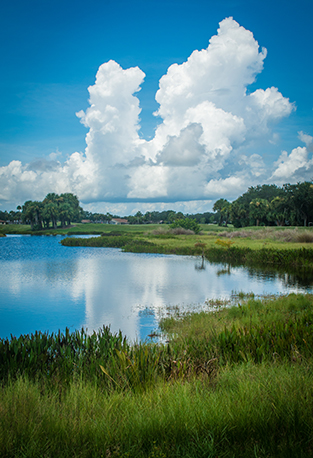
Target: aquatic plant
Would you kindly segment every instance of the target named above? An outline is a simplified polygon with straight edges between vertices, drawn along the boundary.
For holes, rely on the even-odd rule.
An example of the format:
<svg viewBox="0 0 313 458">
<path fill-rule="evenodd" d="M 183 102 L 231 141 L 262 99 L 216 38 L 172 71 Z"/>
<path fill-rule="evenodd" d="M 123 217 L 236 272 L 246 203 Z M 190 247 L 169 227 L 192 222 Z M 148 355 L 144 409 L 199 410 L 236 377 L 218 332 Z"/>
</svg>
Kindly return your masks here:
<svg viewBox="0 0 313 458">
<path fill-rule="evenodd" d="M 83 327 L 80 331 L 70 332 L 67 327 L 64 333 L 57 333 L 37 332 L 8 339 L 0 339 L 0 380 L 4 381 L 22 375 L 26 376 L 31 379 L 45 379 L 66 382 L 73 379 L 74 374 L 79 374 L 83 371 L 86 377 L 95 375 L 99 366 L 99 361 L 106 363 L 114 350 L 129 347 L 124 336 L 120 333 L 112 334 L 109 327 L 104 327 L 89 335 Z"/>
</svg>

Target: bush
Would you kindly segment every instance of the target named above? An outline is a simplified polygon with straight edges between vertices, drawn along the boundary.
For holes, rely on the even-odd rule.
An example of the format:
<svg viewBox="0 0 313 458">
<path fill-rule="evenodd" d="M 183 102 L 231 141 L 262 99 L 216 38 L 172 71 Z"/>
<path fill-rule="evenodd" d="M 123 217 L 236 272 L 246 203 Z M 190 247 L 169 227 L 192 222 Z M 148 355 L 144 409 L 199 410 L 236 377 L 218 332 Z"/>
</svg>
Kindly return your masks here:
<svg viewBox="0 0 313 458">
<path fill-rule="evenodd" d="M 193 231 L 196 235 L 197 234 L 200 232 L 201 228 L 199 224 L 197 223 L 195 219 L 187 218 L 183 219 L 179 219 L 173 222 L 170 226 L 172 229 L 179 228 L 179 227 L 184 229 Z"/>
<path fill-rule="evenodd" d="M 225 240 L 217 239 L 215 243 L 216 244 L 220 245 L 221 246 L 226 248 L 230 248 L 232 244 L 236 243 L 230 240 Z"/>
</svg>

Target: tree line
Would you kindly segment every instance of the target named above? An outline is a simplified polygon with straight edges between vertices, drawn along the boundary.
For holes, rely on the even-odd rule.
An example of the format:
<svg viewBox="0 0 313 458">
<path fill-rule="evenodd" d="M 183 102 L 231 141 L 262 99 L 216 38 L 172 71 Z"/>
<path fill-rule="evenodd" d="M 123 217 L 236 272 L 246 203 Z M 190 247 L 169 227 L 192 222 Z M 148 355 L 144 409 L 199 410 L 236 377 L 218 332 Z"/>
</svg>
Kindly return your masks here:
<svg viewBox="0 0 313 458">
<path fill-rule="evenodd" d="M 179 220 L 191 219 L 201 224 L 217 223 L 222 226 L 231 223 L 236 227 L 257 226 L 263 225 L 268 226 L 274 225 L 281 226 L 289 225 L 296 226 L 307 226 L 313 224 L 313 183 L 308 181 L 295 184 L 286 184 L 281 187 L 274 185 L 265 184 L 254 187 L 249 187 L 247 191 L 232 202 L 222 198 L 218 199 L 213 206 L 213 212 L 186 214 L 172 210 L 158 211 L 149 211 L 144 214 L 139 211 L 134 215 L 125 216 L 130 224 L 157 224 L 161 223 L 171 224 Z M 80 222 L 85 219 L 95 222 L 110 222 L 112 218 L 120 217 L 109 213 L 94 213 L 84 210 L 80 207 L 78 197 L 70 193 L 59 194 L 49 192 L 43 201 L 26 201 L 22 207 L 18 206 L 16 211 L 0 212 L 0 220 L 30 224 L 32 230 L 40 230 L 51 226 L 56 229 L 58 220 L 62 226 L 69 225 L 73 222 Z"/>
<path fill-rule="evenodd" d="M 134 215 L 123 216 L 123 218 L 127 219 L 129 224 L 171 224 L 177 220 L 184 219 L 191 216 L 199 223 L 204 223 L 202 224 L 213 222 L 215 218 L 214 212 L 200 213 L 195 215 L 191 215 L 187 214 L 185 215 L 181 212 L 177 212 L 173 210 L 166 210 L 161 212 L 157 211 L 147 211 L 144 215 L 140 210 Z M 120 215 L 115 215 L 108 213 L 104 214 L 100 213 L 93 213 L 89 211 L 82 211 L 83 218 L 95 223 L 100 222 L 110 222 L 114 218 L 120 218 Z"/>
<path fill-rule="evenodd" d="M 247 191 L 232 202 L 222 198 L 218 199 L 213 206 L 213 212 L 209 212 L 183 215 L 185 214 L 171 210 L 160 212 L 147 212 L 143 215 L 140 211 L 134 216 L 129 216 L 128 220 L 130 224 L 164 223 L 171 224 L 178 220 L 190 219 L 194 220 L 199 224 L 217 223 L 221 226 L 231 223 L 236 227 L 257 226 L 284 226 L 288 225 L 295 226 L 307 226 L 313 223 L 313 183 L 308 181 L 295 184 L 285 184 L 281 187 L 274 185 L 269 185 L 265 184 L 254 187 L 249 187 Z"/>
<path fill-rule="evenodd" d="M 280 226 L 290 225 L 293 226 L 307 226 L 313 223 L 313 182 L 300 182 L 296 184 L 286 184 L 281 187 L 274 185 L 259 185 L 255 187 L 251 187 L 242 195 L 232 202 L 222 198 L 216 201 L 213 207 L 219 225 L 227 225 L 230 221 L 235 227 L 256 226 L 262 225 L 267 226 L 275 225 Z"/>
<path fill-rule="evenodd" d="M 30 224 L 32 230 L 41 230 L 44 228 L 50 228 L 50 223 L 55 230 L 59 221 L 62 227 L 71 225 L 71 222 L 80 222 L 82 215 L 82 209 L 79 205 L 79 200 L 73 193 L 64 193 L 59 195 L 55 193 L 49 193 L 44 199 L 43 201 L 26 201 L 22 207 L 18 206 L 17 209 L 23 223 Z"/>
</svg>

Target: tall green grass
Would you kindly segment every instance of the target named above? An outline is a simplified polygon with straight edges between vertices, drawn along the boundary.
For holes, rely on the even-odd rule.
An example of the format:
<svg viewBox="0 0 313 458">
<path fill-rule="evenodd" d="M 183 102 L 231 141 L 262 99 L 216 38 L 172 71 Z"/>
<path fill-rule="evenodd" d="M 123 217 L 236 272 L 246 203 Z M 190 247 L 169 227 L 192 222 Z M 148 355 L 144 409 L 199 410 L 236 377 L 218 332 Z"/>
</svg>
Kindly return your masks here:
<svg viewBox="0 0 313 458">
<path fill-rule="evenodd" d="M 266 361 L 273 362 L 277 360 L 284 361 L 299 361 L 303 359 L 310 359 L 313 355 L 313 298 L 309 295 L 298 295 L 292 294 L 287 297 L 265 300 L 248 299 L 248 301 L 229 308 L 210 313 L 205 312 L 186 314 L 181 319 L 173 318 L 164 318 L 160 323 L 160 327 L 169 334 L 174 353 L 182 355 L 201 370 L 213 370 L 208 361 L 221 365 L 244 363 L 248 361 L 259 363 Z"/>
<path fill-rule="evenodd" d="M 51 335 L 39 333 L 0 341 L 0 456 L 5 458 L 18 457 L 155 457 L 305 457 L 313 455 L 313 357 L 313 296 L 292 294 L 286 297 L 256 299 L 250 294 L 247 300 L 240 294 L 237 307 L 217 308 L 210 312 L 190 313 L 176 313 L 173 317 L 164 318 L 160 324 L 170 343 L 164 344 L 139 343 L 131 344 L 120 334 L 112 335 L 107 327 L 89 336 L 84 331 Z"/>
<path fill-rule="evenodd" d="M 97 332 L 93 332 L 90 336 L 85 330 L 70 332 L 68 327 L 64 333 L 45 333 L 39 332 L 29 335 L 23 335 L 6 339 L 0 339 L 0 381 L 5 382 L 21 375 L 25 376 L 30 380 L 42 380 L 51 384 L 67 383 L 77 376 L 84 374 L 84 378 L 92 378 L 99 372 L 99 364 L 105 365 L 115 351 L 121 351 L 129 347 L 125 337 L 120 333 L 112 334 L 109 328 L 105 326 Z"/>
<path fill-rule="evenodd" d="M 247 364 L 221 371 L 212 385 L 204 380 L 193 380 L 183 383 L 158 384 L 146 393 L 105 393 L 98 385 L 75 382 L 61 396 L 56 392 L 43 391 L 40 385 L 22 378 L 1 388 L 0 405 L 0 456 L 4 458 L 41 457 L 49 458 L 96 457 L 201 457 L 205 458 L 226 457 L 308 457 L 312 454 L 313 424 L 312 412 L 313 406 L 313 381 L 311 368 L 305 365 L 295 366 L 282 365 L 276 366 Z"/>
</svg>

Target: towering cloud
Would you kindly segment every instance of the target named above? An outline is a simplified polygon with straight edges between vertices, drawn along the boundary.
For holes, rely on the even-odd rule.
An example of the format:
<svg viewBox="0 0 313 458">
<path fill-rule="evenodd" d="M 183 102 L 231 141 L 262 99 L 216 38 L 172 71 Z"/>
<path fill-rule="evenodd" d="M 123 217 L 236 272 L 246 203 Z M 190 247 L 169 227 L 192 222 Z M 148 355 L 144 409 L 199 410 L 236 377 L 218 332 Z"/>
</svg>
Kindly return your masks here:
<svg viewBox="0 0 313 458">
<path fill-rule="evenodd" d="M 272 174 L 273 179 L 290 176 L 290 171 L 295 163 L 298 170 L 309 164 L 306 147 L 294 150 L 289 156 L 284 152 L 270 174 L 263 163 L 262 157 L 249 150 L 249 145 L 272 135 L 271 126 L 292 112 L 294 106 L 274 87 L 249 93 L 248 89 L 262 69 L 267 50 L 261 49 L 251 33 L 231 18 L 221 21 L 217 34 L 211 38 L 208 47 L 200 51 L 194 51 L 182 65 L 173 64 L 162 78 L 156 96 L 159 108 L 156 114 L 160 119 L 154 138 L 148 142 L 139 137 L 140 104 L 136 94 L 144 80 L 144 73 L 137 67 L 124 70 L 113 60 L 100 66 L 93 86 L 89 87 L 90 107 L 76 114 L 89 130 L 86 136 L 86 148 L 84 153 L 73 153 L 65 163 L 61 164 L 56 159 L 23 165 L 18 161 L 11 162 L 8 166 L 0 168 L 0 199 L 4 201 L 21 201 L 23 196 L 27 198 L 41 198 L 49 191 L 70 191 L 76 193 L 83 202 L 122 202 L 133 201 L 172 202 L 215 198 L 219 196 L 235 197 L 247 187 L 256 177 L 261 178 Z"/>
</svg>

